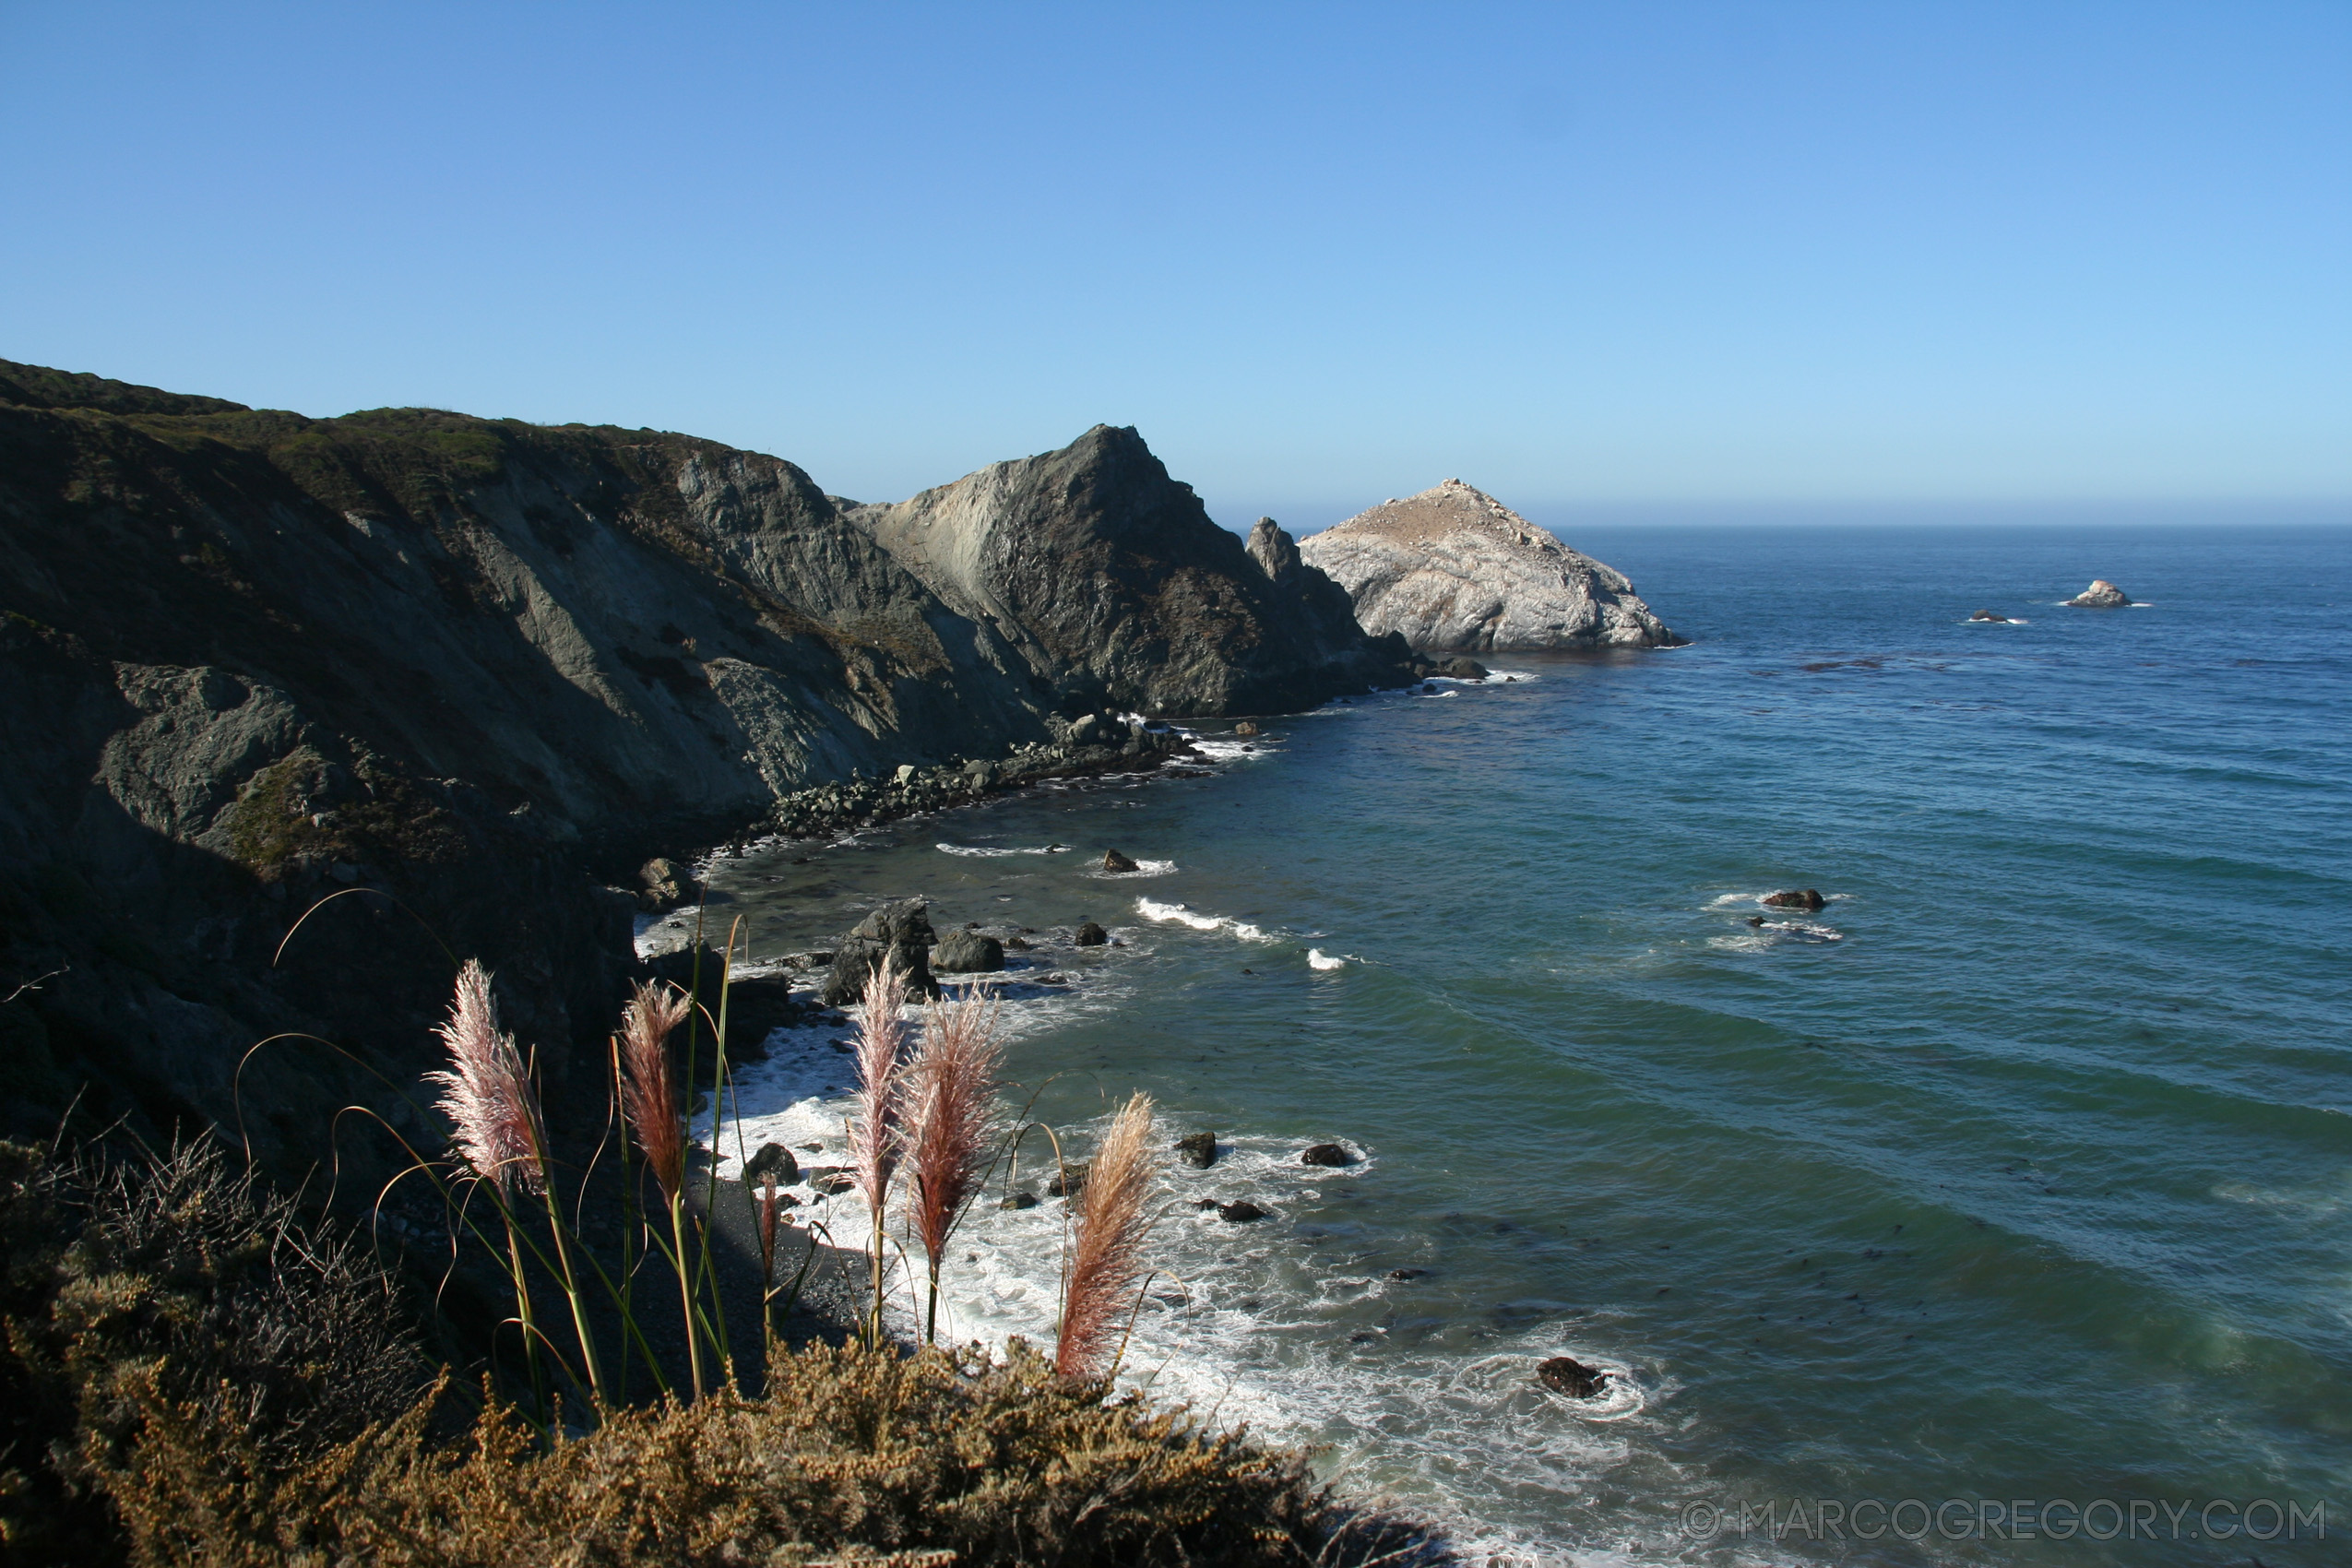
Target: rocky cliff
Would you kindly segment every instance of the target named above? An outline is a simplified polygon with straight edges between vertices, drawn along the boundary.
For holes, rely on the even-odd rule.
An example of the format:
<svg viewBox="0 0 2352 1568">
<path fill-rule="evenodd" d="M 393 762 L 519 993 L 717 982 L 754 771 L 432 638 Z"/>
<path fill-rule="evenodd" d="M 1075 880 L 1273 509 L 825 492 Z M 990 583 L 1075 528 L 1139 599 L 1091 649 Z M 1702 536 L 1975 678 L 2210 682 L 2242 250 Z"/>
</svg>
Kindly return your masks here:
<svg viewBox="0 0 2352 1568">
<path fill-rule="evenodd" d="M 1566 546 L 1553 535 L 1456 478 L 1429 491 L 1384 503 L 1301 542 L 1300 554 L 1346 588 L 1361 624 L 1372 634 L 1397 633 L 1416 649 L 1482 652 L 1678 645 L 1682 640 L 1664 626 L 1619 572 Z"/>
<path fill-rule="evenodd" d="M 1098 426 L 1063 450 L 996 465 L 896 505 L 858 507 L 849 515 L 961 616 L 1003 636 L 1030 671 L 1034 688 L 1069 713 L 1104 707 L 1172 715 L 1285 711 L 1312 706 L 1338 693 L 1406 678 L 1396 649 L 1367 641 L 1343 592 L 1319 572 L 1299 570 L 1286 535 L 1289 571 L 1213 522 L 1190 487 L 1172 479 L 1134 430 Z"/>
<path fill-rule="evenodd" d="M 332 1108 L 355 1098 L 390 1108 L 371 1072 L 410 1082 L 457 953 L 499 971 L 502 1004 L 559 1086 L 579 1047 L 595 1065 L 628 956 L 628 901 L 600 886 L 650 851 L 713 841 L 755 826 L 792 790 L 1043 746 L 1068 732 L 1058 719 L 1108 705 L 1191 714 L 1305 705 L 1373 679 L 1398 650 L 1368 641 L 1324 589 L 1274 582 L 1128 432 L 1095 430 L 1066 450 L 995 468 L 895 508 L 840 502 L 788 462 L 676 434 L 396 410 L 318 420 L 0 362 L 0 997 L 50 975 L 0 1007 L 0 1102 L 13 1126 L 40 1131 L 80 1085 L 101 1114 L 233 1123 L 235 1063 L 260 1036 L 292 1030 L 339 1046 L 276 1045 L 243 1082 L 244 1122 L 265 1148 L 307 1160 Z"/>
</svg>

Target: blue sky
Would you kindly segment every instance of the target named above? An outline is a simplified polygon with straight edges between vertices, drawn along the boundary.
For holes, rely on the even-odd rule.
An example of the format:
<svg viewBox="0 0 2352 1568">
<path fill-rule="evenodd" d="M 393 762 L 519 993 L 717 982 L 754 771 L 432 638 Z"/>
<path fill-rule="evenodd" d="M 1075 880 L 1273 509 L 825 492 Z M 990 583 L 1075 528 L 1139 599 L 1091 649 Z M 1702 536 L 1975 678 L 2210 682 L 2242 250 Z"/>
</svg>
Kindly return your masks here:
<svg viewBox="0 0 2352 1568">
<path fill-rule="evenodd" d="M 1057 446 L 1097 421 L 1134 424 L 1229 524 L 1267 509 L 1303 529 L 1457 474 L 1533 511 L 1691 504 L 2343 501 L 2352 494 L 2352 13 L 2347 4 L 1622 3 L 1603 6 L 138 5 L 0 1 L 0 355 L 321 414 L 393 403 L 683 430 L 790 457 L 837 493 L 890 499 L 998 458 Z"/>
</svg>

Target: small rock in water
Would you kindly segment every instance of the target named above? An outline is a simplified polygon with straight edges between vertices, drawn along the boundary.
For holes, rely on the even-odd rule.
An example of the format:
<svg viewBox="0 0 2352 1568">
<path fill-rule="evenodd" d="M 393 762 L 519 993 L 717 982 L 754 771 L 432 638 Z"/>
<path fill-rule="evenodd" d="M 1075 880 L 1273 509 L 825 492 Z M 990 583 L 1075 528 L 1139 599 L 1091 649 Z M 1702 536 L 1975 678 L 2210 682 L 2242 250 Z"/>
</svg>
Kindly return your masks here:
<svg viewBox="0 0 2352 1568">
<path fill-rule="evenodd" d="M 1424 1269 L 1410 1267 L 1401 1267 L 1388 1271 L 1386 1277 L 1393 1280 L 1406 1281 L 1424 1277 L 1428 1271 Z"/>
<path fill-rule="evenodd" d="M 1260 728 L 1253 722 L 1244 719 L 1235 727 L 1235 734 L 1244 736 L 1255 736 L 1261 732 Z"/>
<path fill-rule="evenodd" d="M 1206 1170 L 1212 1167 L 1217 1158 L 1216 1139 L 1213 1132 L 1199 1132 L 1182 1138 L 1174 1145 L 1175 1151 L 1185 1163 L 1194 1168 Z"/>
<path fill-rule="evenodd" d="M 1332 1142 L 1313 1146 L 1304 1150 L 1299 1158 L 1303 1165 L 1321 1167 L 1341 1167 L 1354 1163 L 1355 1158 L 1345 1146 Z"/>
<path fill-rule="evenodd" d="M 1050 1196 L 1075 1197 L 1082 1193 L 1089 1172 L 1089 1163 L 1069 1164 L 1048 1181 L 1047 1193 Z"/>
<path fill-rule="evenodd" d="M 999 1207 L 1004 1210 L 1013 1211 L 1025 1210 L 1037 1206 L 1039 1201 L 1036 1194 L 1026 1190 L 1012 1192 L 1001 1201 Z"/>
<path fill-rule="evenodd" d="M 1467 681 L 1483 681 L 1491 672 L 1476 659 L 1458 655 L 1443 659 L 1437 666 L 1438 672 L 1450 678 Z"/>
<path fill-rule="evenodd" d="M 793 1185 L 799 1182 L 801 1173 L 798 1163 L 791 1152 L 780 1143 L 770 1142 L 764 1145 L 744 1166 L 742 1178 L 746 1185 L 756 1186 L 772 1171 L 778 1185 Z"/>
<path fill-rule="evenodd" d="M 1003 945 L 1006 950 L 1016 951 L 1029 951 L 1032 944 L 1020 936 L 1013 936 L 1004 940 Z"/>
<path fill-rule="evenodd" d="M 932 949 L 930 962 L 934 970 L 952 973 L 992 972 L 1004 968 L 1004 945 L 998 939 L 968 929 L 948 932 Z"/>
<path fill-rule="evenodd" d="M 1078 927 L 1075 934 L 1075 944 L 1079 946 L 1099 946 L 1106 944 L 1109 939 L 1107 932 L 1101 925 L 1093 921 L 1087 921 Z"/>
<path fill-rule="evenodd" d="M 1599 1393 L 1610 1376 L 1606 1370 L 1586 1365 L 1566 1355 L 1545 1360 L 1537 1369 L 1537 1380 L 1550 1389 L 1574 1398 L 1587 1399 Z"/>
<path fill-rule="evenodd" d="M 1979 609 L 1968 618 L 1971 622 L 1998 623 L 2007 624 L 2011 619 L 1987 609 Z"/>
<path fill-rule="evenodd" d="M 814 1191 L 831 1195 L 837 1195 L 852 1190 L 856 1184 L 855 1178 L 846 1171 L 838 1170 L 810 1173 L 810 1185 Z"/>
<path fill-rule="evenodd" d="M 1816 889 L 1807 889 L 1776 891 L 1764 897 L 1762 901 L 1767 907 L 1802 909 L 1808 911 L 1817 911 L 1825 907 L 1826 900 Z"/>
<path fill-rule="evenodd" d="M 1239 1223 L 1253 1222 L 1267 1217 L 1267 1212 L 1244 1199 L 1216 1206 L 1220 1218 L 1227 1222 Z"/>
<path fill-rule="evenodd" d="M 1108 873 L 1120 873 L 1135 872 L 1138 868 L 1136 861 L 1114 849 L 1107 850 L 1104 856 L 1101 869 Z"/>
<path fill-rule="evenodd" d="M 2078 607 L 2103 608 L 2125 607 L 2131 602 L 2128 595 L 2116 585 L 2105 579 L 2095 579 L 2084 592 L 2066 601 L 2070 605 Z"/>
<path fill-rule="evenodd" d="M 1746 918 L 1745 923 L 1753 928 L 1761 928 L 1766 923 L 1763 915 L 1752 915 Z"/>
</svg>

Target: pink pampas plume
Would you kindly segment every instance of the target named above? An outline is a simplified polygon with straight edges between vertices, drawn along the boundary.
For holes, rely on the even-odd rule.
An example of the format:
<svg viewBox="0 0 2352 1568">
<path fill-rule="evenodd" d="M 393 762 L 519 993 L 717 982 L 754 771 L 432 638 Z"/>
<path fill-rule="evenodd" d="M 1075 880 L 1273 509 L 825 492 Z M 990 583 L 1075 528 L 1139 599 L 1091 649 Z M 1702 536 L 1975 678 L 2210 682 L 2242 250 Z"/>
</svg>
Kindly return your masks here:
<svg viewBox="0 0 2352 1568">
<path fill-rule="evenodd" d="M 1099 1376 L 1115 1363 L 1121 1321 L 1144 1274 L 1144 1241 L 1149 1225 L 1146 1206 L 1156 1171 L 1151 1152 L 1152 1100 L 1137 1092 L 1116 1115 L 1091 1164 L 1080 1201 L 1075 1248 L 1055 1355 L 1056 1371 L 1073 1377 Z"/>
<path fill-rule="evenodd" d="M 665 1197 L 674 1202 L 682 1190 L 684 1173 L 684 1134 L 667 1040 L 677 1026 L 686 1018 L 691 1004 L 678 988 L 638 983 L 624 1009 L 621 1033 L 624 1109 L 643 1154 Z"/>
<path fill-rule="evenodd" d="M 498 1032 L 489 977 L 476 959 L 468 959 L 457 976 L 450 1016 L 435 1031 L 449 1050 L 452 1068 L 425 1075 L 446 1090 L 435 1106 L 454 1122 L 457 1150 L 475 1175 L 510 1194 L 517 1182 L 534 1194 L 545 1191 L 545 1175 L 539 1158 L 541 1146 L 537 1103 L 513 1038 Z"/>
<path fill-rule="evenodd" d="M 992 996 L 936 1004 L 932 1013 L 921 1049 L 910 1070 L 908 1153 L 916 1185 L 913 1222 L 928 1255 L 930 1280 L 926 1336 L 934 1338 L 940 1271 L 949 1232 L 980 1181 L 996 1121 L 992 1101 L 1003 1051 L 996 1039 L 996 1002 Z"/>
</svg>

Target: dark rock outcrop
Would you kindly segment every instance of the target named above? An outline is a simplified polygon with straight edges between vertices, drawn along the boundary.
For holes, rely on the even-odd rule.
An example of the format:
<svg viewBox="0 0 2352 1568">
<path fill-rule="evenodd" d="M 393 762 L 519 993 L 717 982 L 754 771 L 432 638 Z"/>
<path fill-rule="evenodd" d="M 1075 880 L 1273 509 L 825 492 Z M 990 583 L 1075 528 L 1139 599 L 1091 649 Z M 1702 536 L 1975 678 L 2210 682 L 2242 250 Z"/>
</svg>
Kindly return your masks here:
<svg viewBox="0 0 2352 1568">
<path fill-rule="evenodd" d="M 1268 1217 L 1268 1211 L 1246 1200 L 1237 1200 L 1214 1206 L 1221 1219 L 1230 1223 L 1251 1223 Z"/>
<path fill-rule="evenodd" d="M 1090 1162 L 1074 1162 L 1060 1167 L 1047 1183 L 1047 1194 L 1051 1196 L 1072 1198 L 1082 1194 L 1090 1170 Z"/>
<path fill-rule="evenodd" d="M 1825 907 L 1826 899 L 1816 889 L 1807 888 L 1800 890 L 1780 890 L 1764 896 L 1761 902 L 1768 907 L 1801 909 L 1809 912 L 1817 911 Z"/>
<path fill-rule="evenodd" d="M 2104 579 L 2095 579 L 2084 592 L 2066 601 L 2068 605 L 2091 608 L 2116 608 L 2128 606 L 2131 601 L 2128 595 L 2116 585 Z"/>
<path fill-rule="evenodd" d="M 824 1005 L 837 1007 L 851 1004 L 862 996 L 870 977 L 887 959 L 905 978 L 909 997 L 935 997 L 940 992 L 929 962 L 930 949 L 938 938 L 928 917 L 928 900 L 917 898 L 888 902 L 872 910 L 837 944 L 831 968 L 820 993 Z"/>
<path fill-rule="evenodd" d="M 1324 1143 L 1310 1146 L 1301 1152 L 1300 1158 L 1301 1163 L 1308 1166 L 1334 1168 L 1354 1164 L 1356 1157 L 1343 1146 L 1334 1143 Z"/>
<path fill-rule="evenodd" d="M 1174 1151 L 1186 1166 L 1205 1170 L 1213 1167 L 1217 1158 L 1217 1143 L 1214 1132 L 1198 1132 L 1181 1138 L 1173 1145 Z"/>
<path fill-rule="evenodd" d="M 1138 869 L 1135 861 L 1116 849 L 1106 850 L 1101 868 L 1107 873 L 1133 873 Z"/>
<path fill-rule="evenodd" d="M 766 1144 L 744 1164 L 742 1178 L 746 1186 L 758 1186 L 771 1174 L 778 1186 L 797 1184 L 801 1178 L 801 1171 L 796 1158 L 790 1150 L 780 1143 L 770 1142 Z"/>
<path fill-rule="evenodd" d="M 933 970 L 943 973 L 968 973 L 1001 971 L 1005 966 L 1004 944 L 997 938 L 968 930 L 947 932 L 931 951 L 930 961 Z"/>
<path fill-rule="evenodd" d="M 1089 921 L 1077 927 L 1074 936 L 1075 944 L 1080 946 L 1099 946 L 1106 944 L 1109 941 L 1108 934 L 1104 928 L 1097 922 Z"/>
<path fill-rule="evenodd" d="M 898 505 L 857 507 L 849 515 L 962 618 L 1004 635 L 1031 681 L 1064 714 L 1112 708 L 1177 716 L 1281 711 L 1311 707 L 1337 694 L 1399 681 L 1403 648 L 1365 636 L 1343 590 L 1303 564 L 1273 576 L 1239 539 L 1212 521 L 1190 487 L 1173 480 L 1134 430 L 1098 426 L 1062 450 L 994 466 Z"/>
<path fill-rule="evenodd" d="M 1985 623 L 2008 624 L 2012 619 L 1988 609 L 1979 609 L 1967 617 L 1970 622 Z"/>
<path fill-rule="evenodd" d="M 1549 1358 L 1538 1365 L 1536 1374 L 1538 1380 L 1543 1386 L 1572 1398 L 1589 1399 L 1603 1390 L 1610 1374 L 1603 1369 L 1587 1365 L 1567 1356 Z"/>
</svg>

